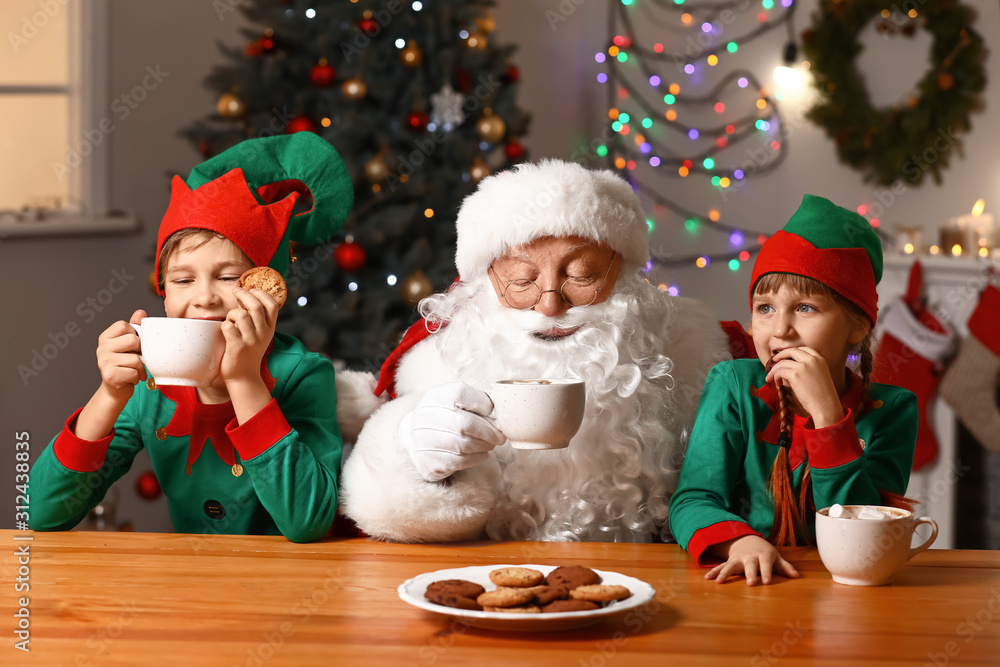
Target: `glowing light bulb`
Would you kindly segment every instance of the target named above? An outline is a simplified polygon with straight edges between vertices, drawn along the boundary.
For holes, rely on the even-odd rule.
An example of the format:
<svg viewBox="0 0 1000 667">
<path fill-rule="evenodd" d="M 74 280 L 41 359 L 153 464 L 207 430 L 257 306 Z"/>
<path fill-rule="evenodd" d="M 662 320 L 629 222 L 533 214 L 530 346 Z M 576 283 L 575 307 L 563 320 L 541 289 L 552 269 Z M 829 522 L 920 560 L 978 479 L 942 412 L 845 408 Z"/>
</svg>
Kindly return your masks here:
<svg viewBox="0 0 1000 667">
<path fill-rule="evenodd" d="M 789 92 L 794 92 L 799 91 L 807 87 L 809 83 L 810 75 L 801 68 L 782 65 L 778 65 L 774 70 L 773 75 L 776 85 L 784 89 Z"/>
</svg>

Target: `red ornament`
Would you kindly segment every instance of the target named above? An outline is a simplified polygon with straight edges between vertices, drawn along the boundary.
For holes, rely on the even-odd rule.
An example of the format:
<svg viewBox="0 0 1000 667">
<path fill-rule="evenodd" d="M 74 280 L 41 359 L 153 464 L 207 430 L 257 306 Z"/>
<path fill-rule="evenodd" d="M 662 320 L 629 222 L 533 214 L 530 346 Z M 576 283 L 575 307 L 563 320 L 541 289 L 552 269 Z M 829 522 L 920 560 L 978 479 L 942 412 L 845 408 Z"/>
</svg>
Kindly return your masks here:
<svg viewBox="0 0 1000 667">
<path fill-rule="evenodd" d="M 502 77 L 505 83 L 513 83 L 518 81 L 520 76 L 520 70 L 516 65 L 510 64 Z"/>
<path fill-rule="evenodd" d="M 270 54 L 274 52 L 276 48 L 276 44 L 272 35 L 263 35 L 257 41 L 257 47 L 261 53 Z"/>
<path fill-rule="evenodd" d="M 412 129 L 416 131 L 422 131 L 426 129 L 429 121 L 429 117 L 426 113 L 413 111 L 406 118 L 407 125 Z"/>
<path fill-rule="evenodd" d="M 505 147 L 505 153 L 508 160 L 512 161 L 520 161 L 523 157 L 525 152 L 523 146 L 515 139 L 511 139 L 509 143 Z"/>
<path fill-rule="evenodd" d="M 152 471 L 147 471 L 140 475 L 136 483 L 136 491 L 144 500 L 156 500 L 162 493 L 160 485 L 155 475 Z"/>
<path fill-rule="evenodd" d="M 365 18 L 360 21 L 359 24 L 360 29 L 368 36 L 374 36 L 380 31 L 380 26 L 377 21 L 370 18 Z"/>
<path fill-rule="evenodd" d="M 312 69 L 310 75 L 311 82 L 315 85 L 321 87 L 326 87 L 332 84 L 336 77 L 336 72 L 334 68 L 327 64 L 325 60 L 321 60 L 319 64 L 315 65 Z"/>
<path fill-rule="evenodd" d="M 287 128 L 287 133 L 290 134 L 303 131 L 315 132 L 316 126 L 314 122 L 308 117 L 304 115 L 297 115 L 289 121 Z"/>
<path fill-rule="evenodd" d="M 245 55 L 252 57 L 260 56 L 262 52 L 260 47 L 257 41 L 249 41 L 245 48 Z"/>
<path fill-rule="evenodd" d="M 468 72 L 460 68 L 458 68 L 456 73 L 458 88 L 462 93 L 468 93 L 470 86 L 470 78 Z"/>
<path fill-rule="evenodd" d="M 345 242 L 338 245 L 334 252 L 334 259 L 337 266 L 342 270 L 346 272 L 353 272 L 358 270 L 364 265 L 366 258 L 365 250 L 358 244 L 353 242 Z"/>
</svg>

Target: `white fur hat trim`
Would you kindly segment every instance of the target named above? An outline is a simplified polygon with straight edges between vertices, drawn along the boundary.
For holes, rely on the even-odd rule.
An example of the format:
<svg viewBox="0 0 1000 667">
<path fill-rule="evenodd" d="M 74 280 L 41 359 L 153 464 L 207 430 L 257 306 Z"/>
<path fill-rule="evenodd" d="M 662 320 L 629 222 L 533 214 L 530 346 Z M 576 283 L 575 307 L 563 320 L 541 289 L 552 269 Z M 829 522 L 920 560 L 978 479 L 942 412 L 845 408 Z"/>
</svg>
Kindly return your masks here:
<svg viewBox="0 0 1000 667">
<path fill-rule="evenodd" d="M 456 263 L 459 274 L 467 279 L 486 274 L 489 265 L 510 247 L 524 244 L 545 236 L 579 236 L 605 242 L 621 254 L 622 271 L 631 272 L 645 266 L 649 259 L 648 228 L 638 197 L 627 182 L 612 172 L 587 170 L 579 164 L 555 160 L 544 160 L 537 164 L 524 163 L 484 179 L 474 193 L 466 197 L 458 213 Z"/>
</svg>

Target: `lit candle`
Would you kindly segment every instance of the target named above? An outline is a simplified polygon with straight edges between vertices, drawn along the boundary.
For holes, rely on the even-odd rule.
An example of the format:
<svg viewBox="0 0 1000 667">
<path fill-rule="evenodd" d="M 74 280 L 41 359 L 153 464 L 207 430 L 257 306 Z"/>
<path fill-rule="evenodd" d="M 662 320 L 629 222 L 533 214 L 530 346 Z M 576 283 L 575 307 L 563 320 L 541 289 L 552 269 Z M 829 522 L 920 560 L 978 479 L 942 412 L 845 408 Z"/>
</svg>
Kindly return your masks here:
<svg viewBox="0 0 1000 667">
<path fill-rule="evenodd" d="M 896 226 L 896 245 L 898 250 L 903 254 L 909 255 L 922 253 L 922 227 L 908 227 Z"/>
<path fill-rule="evenodd" d="M 983 199 L 979 199 L 973 207 L 971 214 L 961 216 L 952 219 L 941 228 L 941 247 L 956 256 L 963 255 L 971 257 L 981 256 L 988 257 L 995 245 L 994 221 L 992 215 L 983 213 L 985 203 Z"/>
</svg>

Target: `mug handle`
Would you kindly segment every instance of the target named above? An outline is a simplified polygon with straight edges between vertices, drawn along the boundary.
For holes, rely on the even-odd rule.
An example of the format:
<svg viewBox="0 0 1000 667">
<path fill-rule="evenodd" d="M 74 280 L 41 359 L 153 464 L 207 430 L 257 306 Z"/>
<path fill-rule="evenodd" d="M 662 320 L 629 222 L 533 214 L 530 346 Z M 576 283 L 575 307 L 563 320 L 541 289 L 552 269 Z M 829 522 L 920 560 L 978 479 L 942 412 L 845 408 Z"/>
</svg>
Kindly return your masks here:
<svg viewBox="0 0 1000 667">
<path fill-rule="evenodd" d="M 141 353 L 141 325 L 133 324 L 135 323 L 128 322 L 129 326 L 130 326 L 134 329 L 136 334 L 140 337 L 140 351 L 139 356 L 141 363 L 145 364 L 144 360 Z"/>
<path fill-rule="evenodd" d="M 914 533 L 918 525 L 925 524 L 930 525 L 932 530 L 930 537 L 927 540 L 917 547 L 911 548 L 907 560 L 930 547 L 935 541 L 938 534 L 938 526 L 935 520 L 929 517 L 920 517 L 915 522 L 913 526 Z"/>
</svg>

